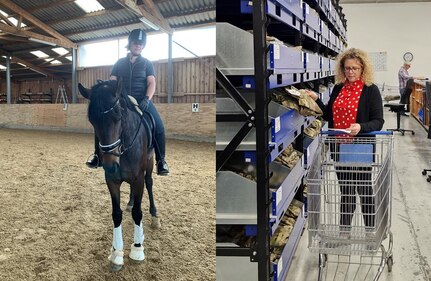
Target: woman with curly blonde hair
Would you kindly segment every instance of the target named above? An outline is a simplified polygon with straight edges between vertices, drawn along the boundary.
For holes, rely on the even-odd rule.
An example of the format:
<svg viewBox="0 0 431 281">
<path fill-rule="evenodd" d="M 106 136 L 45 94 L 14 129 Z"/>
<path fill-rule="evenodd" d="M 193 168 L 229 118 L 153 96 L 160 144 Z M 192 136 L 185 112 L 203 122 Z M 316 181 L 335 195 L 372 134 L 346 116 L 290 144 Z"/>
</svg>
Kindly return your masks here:
<svg viewBox="0 0 431 281">
<path fill-rule="evenodd" d="M 337 59 L 336 76 L 336 84 L 333 89 L 328 104 L 325 106 L 315 93 L 307 92 L 317 103 L 324 113 L 323 118 L 329 122 L 329 128 L 342 129 L 350 131 L 350 135 L 354 136 L 360 133 L 364 133 L 381 130 L 384 122 L 383 115 L 383 108 L 381 95 L 379 89 L 373 82 L 373 67 L 366 52 L 355 48 L 351 48 L 338 55 Z"/>
<path fill-rule="evenodd" d="M 325 106 L 315 93 L 310 92 L 308 93 L 317 103 L 324 113 L 323 118 L 329 122 L 329 128 L 349 130 L 352 137 L 362 133 L 381 130 L 384 124 L 382 99 L 379 89 L 373 82 L 373 68 L 365 52 L 355 48 L 351 48 L 342 53 L 337 57 L 336 80 L 336 84 L 333 89 L 328 104 Z M 376 235 L 375 208 L 372 185 L 371 184 L 371 168 L 365 167 L 339 167 L 336 172 L 339 183 L 341 196 L 340 217 L 340 236 L 350 237 L 350 231 L 352 222 L 353 214 L 356 208 L 356 191 L 360 196 L 362 213 L 363 213 L 366 235 Z M 334 145 L 331 149 L 334 160 L 338 162 L 339 151 L 339 147 Z"/>
</svg>

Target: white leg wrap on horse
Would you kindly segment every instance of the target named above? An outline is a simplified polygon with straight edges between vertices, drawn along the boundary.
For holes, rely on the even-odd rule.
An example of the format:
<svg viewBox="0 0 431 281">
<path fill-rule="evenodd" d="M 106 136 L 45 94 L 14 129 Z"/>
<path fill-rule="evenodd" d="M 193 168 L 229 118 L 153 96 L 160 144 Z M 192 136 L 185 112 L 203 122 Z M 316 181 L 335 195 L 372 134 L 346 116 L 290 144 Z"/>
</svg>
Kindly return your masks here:
<svg viewBox="0 0 431 281">
<path fill-rule="evenodd" d="M 112 245 L 115 250 L 118 250 L 123 251 L 123 247 L 122 230 L 122 225 L 121 225 L 116 228 L 113 229 L 113 243 Z"/>
<path fill-rule="evenodd" d="M 144 238 L 144 234 L 143 232 L 142 221 L 138 227 L 135 223 L 134 226 L 134 243 L 137 244 L 143 244 Z"/>
<path fill-rule="evenodd" d="M 145 259 L 143 243 L 144 239 L 144 236 L 142 224 L 141 222 L 139 226 L 138 227 L 135 223 L 134 226 L 134 242 L 131 246 L 131 250 L 129 254 L 130 258 L 136 261 L 142 261 Z M 140 244 L 140 247 L 136 247 L 135 244 Z"/>
<path fill-rule="evenodd" d="M 124 265 L 124 261 L 123 256 L 124 258 L 124 252 L 121 250 L 114 250 L 114 248 L 111 248 L 111 252 L 108 258 L 110 262 L 116 265 Z"/>
<path fill-rule="evenodd" d="M 130 259 L 132 259 L 136 261 L 142 261 L 145 259 L 144 248 L 142 244 L 141 245 L 140 247 L 136 247 L 135 244 L 131 244 L 131 250 L 129 254 Z"/>
</svg>

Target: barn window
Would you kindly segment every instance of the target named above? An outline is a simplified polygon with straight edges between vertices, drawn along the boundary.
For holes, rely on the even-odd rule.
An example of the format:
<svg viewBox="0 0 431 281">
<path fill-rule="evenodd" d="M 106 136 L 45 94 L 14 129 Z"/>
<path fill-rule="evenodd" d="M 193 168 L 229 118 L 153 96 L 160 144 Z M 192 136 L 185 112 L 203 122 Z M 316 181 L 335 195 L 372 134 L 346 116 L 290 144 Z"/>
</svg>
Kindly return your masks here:
<svg viewBox="0 0 431 281">
<path fill-rule="evenodd" d="M 188 30 L 176 31 L 173 35 L 172 58 L 190 58 L 196 55 L 201 57 L 206 56 L 215 56 L 216 37 L 215 32 L 215 26 L 212 27 L 198 28 Z M 127 38 L 108 41 L 82 44 L 79 46 L 78 59 L 79 67 L 86 67 L 108 65 L 113 65 L 118 59 L 126 56 L 127 52 Z M 162 34 L 149 34 L 147 40 L 147 45 L 141 54 L 151 61 L 164 60 L 168 59 L 168 35 L 164 33 Z"/>
</svg>

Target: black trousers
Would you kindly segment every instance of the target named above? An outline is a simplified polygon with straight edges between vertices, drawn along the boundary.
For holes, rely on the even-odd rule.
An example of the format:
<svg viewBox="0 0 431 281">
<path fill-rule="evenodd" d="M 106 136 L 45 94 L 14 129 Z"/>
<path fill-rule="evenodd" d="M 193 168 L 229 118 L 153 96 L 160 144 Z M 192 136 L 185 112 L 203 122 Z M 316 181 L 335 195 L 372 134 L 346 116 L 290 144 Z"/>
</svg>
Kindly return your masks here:
<svg viewBox="0 0 431 281">
<path fill-rule="evenodd" d="M 339 183 L 341 195 L 341 204 L 340 209 L 341 213 L 340 218 L 340 226 L 346 230 L 349 230 L 352 222 L 353 214 L 356 208 L 356 192 L 359 194 L 364 221 L 366 227 L 375 227 L 375 203 L 371 180 L 372 175 L 371 172 L 371 167 L 339 167 L 337 170 L 337 176 Z"/>
</svg>

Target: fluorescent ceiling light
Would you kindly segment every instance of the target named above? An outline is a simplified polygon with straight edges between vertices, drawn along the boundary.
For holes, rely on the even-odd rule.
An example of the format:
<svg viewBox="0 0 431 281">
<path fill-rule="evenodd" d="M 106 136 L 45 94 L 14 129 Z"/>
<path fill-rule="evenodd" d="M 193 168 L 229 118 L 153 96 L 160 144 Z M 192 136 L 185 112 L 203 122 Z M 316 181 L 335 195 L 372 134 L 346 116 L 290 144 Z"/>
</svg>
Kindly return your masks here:
<svg viewBox="0 0 431 281">
<path fill-rule="evenodd" d="M 95 12 L 100 10 L 104 10 L 104 7 L 96 0 L 76 0 L 75 3 L 82 9 L 87 13 L 90 13 Z"/>
<path fill-rule="evenodd" d="M 155 30 L 159 30 L 160 28 L 156 25 L 147 19 L 143 17 L 142 17 L 138 19 L 149 27 Z"/>
<path fill-rule="evenodd" d="M 49 63 L 53 64 L 61 64 L 61 62 L 57 60 L 54 60 Z"/>
<path fill-rule="evenodd" d="M 71 61 L 73 60 L 72 57 L 73 56 L 66 56 L 65 58 Z"/>
<path fill-rule="evenodd" d="M 38 73 L 43 75 L 47 77 L 47 74 L 44 73 L 35 69 L 31 68 L 29 69 L 31 70 Z"/>
<path fill-rule="evenodd" d="M 18 64 L 22 66 L 27 67 L 25 64 L 21 63 L 18 62 Z"/>
<path fill-rule="evenodd" d="M 44 44 L 52 46 L 56 46 L 56 44 L 55 43 L 42 40 L 41 40 L 34 38 L 31 37 L 27 39 L 34 42 L 35 42 Z"/>
<path fill-rule="evenodd" d="M 51 49 L 58 54 L 60 55 L 64 55 L 68 53 L 69 53 L 69 51 L 62 47 L 59 47 Z"/>
<path fill-rule="evenodd" d="M 33 51 L 29 52 L 31 53 L 39 58 L 43 58 L 50 57 L 45 53 L 44 52 L 37 50 L 39 51 Z"/>
<path fill-rule="evenodd" d="M 0 69 L 2 70 L 6 69 L 6 67 L 0 64 Z"/>
</svg>

